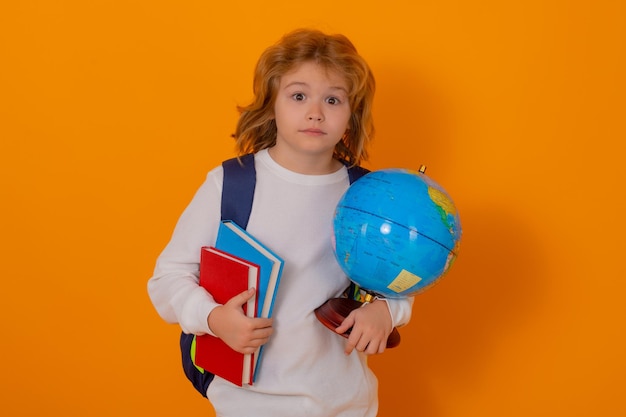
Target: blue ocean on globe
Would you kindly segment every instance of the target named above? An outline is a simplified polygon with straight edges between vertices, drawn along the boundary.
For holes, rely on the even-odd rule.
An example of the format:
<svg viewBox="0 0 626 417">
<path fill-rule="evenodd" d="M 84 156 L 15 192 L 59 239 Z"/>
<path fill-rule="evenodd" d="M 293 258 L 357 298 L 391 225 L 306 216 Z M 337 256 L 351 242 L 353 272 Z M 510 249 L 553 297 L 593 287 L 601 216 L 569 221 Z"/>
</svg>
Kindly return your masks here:
<svg viewBox="0 0 626 417">
<path fill-rule="evenodd" d="M 428 288 L 447 272 L 457 256 L 462 232 L 458 212 L 452 200 L 445 190 L 422 172 L 395 168 L 371 172 L 352 184 L 342 197 L 337 205 L 333 222 L 335 256 L 346 275 L 362 288 L 378 295 L 390 298 L 411 296 Z"/>
</svg>

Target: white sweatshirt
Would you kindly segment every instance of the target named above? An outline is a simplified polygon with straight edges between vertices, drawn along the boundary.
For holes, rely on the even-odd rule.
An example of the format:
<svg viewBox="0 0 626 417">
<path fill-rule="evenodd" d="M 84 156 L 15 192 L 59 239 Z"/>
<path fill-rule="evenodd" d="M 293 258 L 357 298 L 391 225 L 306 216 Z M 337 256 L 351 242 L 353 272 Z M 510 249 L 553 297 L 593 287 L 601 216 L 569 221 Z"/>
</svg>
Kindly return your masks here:
<svg viewBox="0 0 626 417">
<path fill-rule="evenodd" d="M 377 380 L 367 365 L 366 356 L 355 351 L 349 355 L 344 354 L 345 339 L 323 326 L 316 318 L 313 311 L 328 299 L 340 295 L 350 283 L 334 258 L 331 244 L 332 222 L 335 206 L 349 185 L 346 168 L 327 175 L 304 175 L 287 170 L 272 160 L 266 149 L 255 155 L 257 179 L 253 206 L 247 230 L 286 261 L 273 311 L 274 333 L 265 347 L 255 384 L 249 387 L 238 387 L 218 377 L 210 385 L 207 394 L 219 417 L 291 417 L 298 416 L 371 417 L 377 414 Z M 198 267 L 201 246 L 214 245 L 219 224 L 223 171 L 220 165 L 211 171 L 178 222 L 171 240 L 158 259 L 154 274 L 148 284 L 149 295 L 156 309 L 164 320 L 171 323 L 179 323 L 184 332 L 197 334 L 211 333 L 207 323 L 207 316 L 217 305 L 209 293 L 198 285 Z M 413 299 L 388 300 L 394 326 L 405 324 L 410 318 Z"/>
</svg>

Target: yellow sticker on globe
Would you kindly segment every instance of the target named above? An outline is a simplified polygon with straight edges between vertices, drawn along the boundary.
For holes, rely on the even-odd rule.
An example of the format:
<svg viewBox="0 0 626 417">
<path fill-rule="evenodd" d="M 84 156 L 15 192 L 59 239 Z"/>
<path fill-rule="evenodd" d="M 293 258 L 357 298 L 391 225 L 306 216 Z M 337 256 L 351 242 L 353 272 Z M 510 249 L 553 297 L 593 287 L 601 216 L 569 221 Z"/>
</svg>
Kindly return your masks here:
<svg viewBox="0 0 626 417">
<path fill-rule="evenodd" d="M 408 271 L 403 269 L 396 277 L 387 287 L 391 290 L 397 293 L 400 293 L 412 287 L 418 283 L 422 280 L 422 278 Z"/>
</svg>

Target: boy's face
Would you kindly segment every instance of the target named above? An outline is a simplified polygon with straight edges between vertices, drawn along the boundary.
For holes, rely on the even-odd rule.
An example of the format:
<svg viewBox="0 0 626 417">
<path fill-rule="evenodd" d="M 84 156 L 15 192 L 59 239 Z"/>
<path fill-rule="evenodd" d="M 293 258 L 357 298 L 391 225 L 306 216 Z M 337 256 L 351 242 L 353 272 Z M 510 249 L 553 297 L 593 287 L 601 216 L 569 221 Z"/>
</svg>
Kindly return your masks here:
<svg viewBox="0 0 626 417">
<path fill-rule="evenodd" d="M 336 72 L 325 68 L 313 62 L 305 62 L 281 77 L 274 107 L 274 114 L 277 130 L 276 144 L 273 152 L 278 152 L 283 156 L 291 158 L 319 158 L 327 163 L 331 161 L 335 146 L 341 139 L 347 129 L 351 114 L 348 93 L 348 86 L 346 80 Z"/>
</svg>

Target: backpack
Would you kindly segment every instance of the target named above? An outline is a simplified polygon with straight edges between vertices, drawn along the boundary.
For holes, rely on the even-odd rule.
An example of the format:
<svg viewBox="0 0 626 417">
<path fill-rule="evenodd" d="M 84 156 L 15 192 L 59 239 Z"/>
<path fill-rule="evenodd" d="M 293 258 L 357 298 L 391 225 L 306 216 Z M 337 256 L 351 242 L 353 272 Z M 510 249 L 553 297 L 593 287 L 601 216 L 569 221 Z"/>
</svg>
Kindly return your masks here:
<svg viewBox="0 0 626 417">
<path fill-rule="evenodd" d="M 221 220 L 232 220 L 245 230 L 247 226 L 253 202 L 256 179 L 256 172 L 254 164 L 254 154 L 247 154 L 238 158 L 234 158 L 224 161 L 222 165 L 224 172 L 223 187 L 221 199 Z M 181 333 L 180 340 L 180 345 L 183 369 L 186 376 L 198 392 L 205 397 L 209 385 L 214 378 L 213 374 L 197 366 L 194 361 L 195 357 L 196 337 L 192 334 Z M 350 184 L 370 171 L 359 166 L 350 166 L 344 162 L 347 167 Z M 348 292 L 356 292 L 352 283 Z"/>
</svg>

